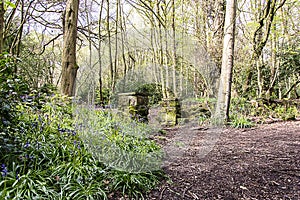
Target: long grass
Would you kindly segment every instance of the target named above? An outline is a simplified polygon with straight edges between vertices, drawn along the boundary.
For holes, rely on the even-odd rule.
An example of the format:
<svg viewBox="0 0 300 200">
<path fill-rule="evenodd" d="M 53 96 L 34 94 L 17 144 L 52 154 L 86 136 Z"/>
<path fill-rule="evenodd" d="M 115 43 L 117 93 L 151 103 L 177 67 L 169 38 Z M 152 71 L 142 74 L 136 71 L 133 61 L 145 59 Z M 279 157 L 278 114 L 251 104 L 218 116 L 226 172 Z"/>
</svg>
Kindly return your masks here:
<svg viewBox="0 0 300 200">
<path fill-rule="evenodd" d="M 132 120 L 119 118 L 111 112 L 93 110 L 77 106 L 72 106 L 68 100 L 58 95 L 51 96 L 44 96 L 42 104 L 35 103 L 30 100 L 19 103 L 16 109 L 17 117 L 6 129 L 6 134 L 0 134 L 1 139 L 8 142 L 1 146 L 1 156 L 0 199 L 107 199 L 109 194 L 114 193 L 135 197 L 141 197 L 158 183 L 161 176 L 160 165 L 162 155 L 160 147 L 146 137 L 154 131 L 146 125 Z M 14 140 L 7 140 L 8 135 Z"/>
</svg>

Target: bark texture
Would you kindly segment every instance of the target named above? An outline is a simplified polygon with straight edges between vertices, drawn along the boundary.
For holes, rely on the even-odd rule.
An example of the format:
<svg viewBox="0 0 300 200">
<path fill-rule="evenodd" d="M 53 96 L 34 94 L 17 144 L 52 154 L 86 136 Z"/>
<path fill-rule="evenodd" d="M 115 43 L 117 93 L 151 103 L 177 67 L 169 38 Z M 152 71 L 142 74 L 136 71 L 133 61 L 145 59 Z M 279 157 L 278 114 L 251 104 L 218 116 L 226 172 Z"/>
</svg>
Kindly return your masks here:
<svg viewBox="0 0 300 200">
<path fill-rule="evenodd" d="M 220 125 L 225 123 L 228 119 L 231 93 L 232 73 L 233 64 L 234 56 L 234 43 L 235 29 L 236 7 L 236 0 L 228 0 L 226 3 L 226 11 L 225 20 L 224 35 L 223 46 L 222 63 L 221 74 L 219 88 L 218 92 L 218 96 L 215 115 L 215 122 Z"/>
<path fill-rule="evenodd" d="M 4 1 L 2 0 L 0 0 L 0 54 L 4 53 L 3 52 L 3 47 L 4 41 L 3 43 L 4 37 L 4 16 L 5 12 L 4 7 Z"/>
<path fill-rule="evenodd" d="M 76 49 L 77 27 L 78 12 L 79 4 L 79 0 L 68 0 L 65 12 L 64 19 L 64 42 L 62 60 L 62 72 L 61 89 L 63 94 L 69 96 L 74 96 L 75 94 L 75 84 L 77 73 L 78 67 L 76 61 Z"/>
</svg>

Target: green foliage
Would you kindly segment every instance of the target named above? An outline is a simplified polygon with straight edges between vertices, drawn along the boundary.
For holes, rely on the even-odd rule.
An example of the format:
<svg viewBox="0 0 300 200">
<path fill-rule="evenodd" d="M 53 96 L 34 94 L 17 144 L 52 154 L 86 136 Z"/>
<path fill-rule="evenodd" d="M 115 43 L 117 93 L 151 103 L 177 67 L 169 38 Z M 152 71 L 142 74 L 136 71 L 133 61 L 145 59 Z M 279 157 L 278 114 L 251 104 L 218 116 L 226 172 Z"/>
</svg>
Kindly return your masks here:
<svg viewBox="0 0 300 200">
<path fill-rule="evenodd" d="M 254 126 L 254 124 L 248 119 L 244 116 L 242 115 L 232 115 L 229 124 L 231 127 L 238 128 L 250 128 Z"/>
<path fill-rule="evenodd" d="M 161 101 L 163 97 L 162 94 L 162 90 L 161 85 L 153 83 L 147 83 L 149 84 L 144 84 L 138 87 L 135 91 L 136 93 L 140 93 L 148 96 L 149 98 L 149 105 L 152 105 L 157 104 Z"/>
<path fill-rule="evenodd" d="M 6 148 L 12 148 L 17 141 L 9 132 L 16 130 L 16 121 L 18 117 L 17 105 L 22 101 L 24 97 L 28 92 L 28 86 L 18 77 L 14 76 L 14 70 L 15 66 L 12 58 L 5 55 L 2 55 L 0 61 L 0 119 L 0 152 L 4 154 L 6 153 Z M 12 146 L 3 145 L 7 143 L 11 144 Z"/>
<path fill-rule="evenodd" d="M 76 121 L 79 127 L 81 134 L 81 138 L 87 143 L 89 148 L 93 155 L 114 169 L 125 171 L 138 173 L 159 170 L 163 154 L 158 145 L 153 141 L 147 138 L 156 131 L 146 124 L 131 119 L 125 116 L 121 116 L 117 113 L 110 113 L 104 110 L 98 110 L 96 113 L 85 107 L 77 107 L 77 113 L 78 113 Z M 88 121 L 88 123 L 84 122 Z"/>
<path fill-rule="evenodd" d="M 16 197 L 21 196 L 30 199 L 40 198 L 51 199 L 59 199 L 65 197 L 72 199 L 104 199 L 109 190 L 118 190 L 125 194 L 132 196 L 141 196 L 156 185 L 161 175 L 157 163 L 157 156 L 162 156 L 160 149 L 153 141 L 145 138 L 146 131 L 150 131 L 146 126 L 135 121 L 120 124 L 109 112 L 101 111 L 95 114 L 101 120 L 93 124 L 96 121 L 89 121 L 78 127 L 79 120 L 74 121 L 72 117 L 72 111 L 67 100 L 55 94 L 40 108 L 26 104 L 19 104 L 18 109 L 20 114 L 18 120 L 18 132 L 11 133 L 18 142 L 14 147 L 7 150 L 5 154 L 1 155 L 0 163 L 6 163 L 8 174 L 1 181 L 0 186 L 3 190 L 0 194 L 1 198 Z M 102 140 L 101 134 L 90 138 L 91 134 L 85 135 L 91 130 L 91 126 L 105 132 L 106 139 Z M 104 180 L 110 180 L 110 184 L 105 185 Z M 98 145 L 91 147 L 91 142 Z"/>
<path fill-rule="evenodd" d="M 133 197 L 136 199 L 144 199 L 144 194 L 148 192 L 156 186 L 159 182 L 159 181 L 156 176 L 162 176 L 164 175 L 159 172 L 152 172 L 134 173 L 130 173 L 119 171 L 114 171 L 114 173 L 110 174 L 110 179 L 112 183 L 113 190 L 121 191 L 124 195 L 130 195 L 128 196 Z"/>
<path fill-rule="evenodd" d="M 17 142 L 11 143 L 8 141 L 4 147 L 6 154 L 1 156 L 0 162 L 7 166 L 8 178 L 5 175 L 1 180 L 0 187 L 4 190 L 0 193 L 1 199 L 11 197 L 17 198 L 18 196 L 28 199 L 44 198 L 49 199 L 59 199 L 60 196 L 74 199 L 89 198 L 104 198 L 105 194 L 99 178 L 104 176 L 103 170 L 103 166 L 92 157 L 91 153 L 87 151 L 73 126 L 71 111 L 68 100 L 63 98 L 58 95 L 51 97 L 45 96 L 46 101 L 38 108 L 35 102 L 20 103 L 17 107 L 18 113 L 18 118 L 16 128 L 9 133 Z M 88 192 L 90 189 L 99 192 Z"/>
<path fill-rule="evenodd" d="M 280 74 L 279 78 L 278 83 L 275 87 L 277 91 L 281 89 L 280 85 L 286 85 L 288 81 L 289 82 L 293 83 L 297 81 L 299 81 L 300 71 L 300 54 L 299 39 L 295 38 L 294 44 L 289 46 L 286 46 L 284 50 L 278 56 L 280 60 L 281 65 L 280 66 Z M 299 98 L 299 94 L 291 93 L 290 94 L 290 98 Z M 289 88 L 289 87 L 281 90 L 285 91 L 282 93 L 285 94 Z M 287 96 L 282 97 L 286 99 Z"/>
<path fill-rule="evenodd" d="M 291 101 L 287 100 L 276 101 L 269 99 L 260 99 L 249 101 L 245 99 L 241 98 L 242 99 L 232 99 L 231 109 L 231 113 L 233 113 L 233 121 L 237 121 L 235 124 L 239 124 L 238 121 L 239 121 L 245 121 L 244 117 L 241 117 L 241 119 L 236 119 L 234 118 L 239 118 L 238 116 L 242 115 L 243 116 L 251 116 L 256 117 L 263 118 L 262 121 L 264 121 L 264 118 L 270 118 L 270 117 L 278 119 L 287 120 L 294 120 L 299 114 L 299 112 L 296 105 L 294 104 L 292 100 Z"/>
<path fill-rule="evenodd" d="M 255 109 L 251 103 L 251 102 L 246 99 L 246 98 L 232 98 L 231 101 L 230 109 L 231 113 L 238 114 L 243 114 L 245 116 L 251 115 Z"/>
<path fill-rule="evenodd" d="M 280 118 L 285 121 L 288 120 L 295 120 L 296 118 L 299 114 L 299 113 L 296 107 L 294 106 L 288 107 L 288 108 L 285 106 L 277 106 L 274 110 L 273 112 L 272 110 L 272 116 L 275 118 Z"/>
<path fill-rule="evenodd" d="M 16 5 L 10 1 L 6 0 L 4 3 L 6 4 L 4 4 L 4 8 L 6 11 L 8 7 L 15 8 L 16 8 Z"/>
<path fill-rule="evenodd" d="M 102 91 L 102 101 L 101 103 L 100 95 L 100 91 L 98 88 L 96 91 L 97 96 L 96 99 L 96 104 L 101 105 L 101 106 L 109 104 L 110 96 L 110 90 L 107 88 L 103 88 Z"/>
<path fill-rule="evenodd" d="M 143 124 L 127 119 L 122 121 L 118 116 L 106 111 L 97 111 L 89 109 L 81 109 L 80 113 L 84 118 L 78 118 L 78 107 L 73 105 L 69 98 L 55 94 L 55 89 L 50 84 L 32 91 L 25 83 L 13 75 L 13 65 L 8 58 L 0 60 L 1 71 L 0 78 L 1 121 L 0 142 L 0 168 L 1 172 L 0 181 L 0 199 L 106 199 L 108 194 L 116 191 L 136 197 L 141 196 L 155 186 L 161 176 L 158 164 L 153 162 L 162 156 L 159 146 L 147 138 L 153 130 Z M 106 154 L 106 157 L 100 156 Z M 148 167 L 140 167 L 144 165 Z"/>
<path fill-rule="evenodd" d="M 186 122 L 190 121 L 194 121 L 196 120 L 199 125 L 204 125 L 208 124 L 211 119 L 212 112 L 214 105 L 215 107 L 216 99 L 212 98 L 188 98 L 190 99 L 186 99 L 181 102 L 181 117 L 186 118 L 187 118 Z M 186 123 L 184 120 L 182 123 Z"/>
<path fill-rule="evenodd" d="M 294 73 L 299 73 L 300 67 L 300 52 L 299 43 L 295 43 L 295 45 L 293 46 L 286 47 L 286 48 L 279 56 L 282 62 L 281 66 L 284 73 L 282 74 L 287 75 L 291 75 Z"/>
<path fill-rule="evenodd" d="M 43 54 L 40 54 L 39 46 L 41 45 L 40 41 L 41 41 L 43 37 L 48 37 L 43 35 L 38 36 L 33 33 L 30 33 L 22 38 L 22 42 L 20 48 L 20 55 L 18 55 L 17 70 L 18 76 L 22 77 L 31 88 L 37 89 L 44 85 L 53 84 L 54 82 L 54 76 L 56 68 L 57 67 L 55 63 L 60 62 L 60 57 L 58 53 L 57 55 L 53 49 L 43 51 Z M 42 37 L 39 40 L 38 37 Z M 15 38 L 13 36 L 12 40 Z M 18 26 L 15 28 L 18 29 Z"/>
</svg>

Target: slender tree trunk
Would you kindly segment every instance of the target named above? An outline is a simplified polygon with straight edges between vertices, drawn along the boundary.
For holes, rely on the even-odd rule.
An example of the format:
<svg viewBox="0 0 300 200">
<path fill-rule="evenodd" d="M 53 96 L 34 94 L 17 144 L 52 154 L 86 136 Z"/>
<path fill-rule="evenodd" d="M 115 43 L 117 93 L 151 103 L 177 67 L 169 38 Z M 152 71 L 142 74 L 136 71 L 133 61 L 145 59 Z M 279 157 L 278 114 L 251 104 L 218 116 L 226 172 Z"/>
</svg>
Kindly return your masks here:
<svg viewBox="0 0 300 200">
<path fill-rule="evenodd" d="M 123 74 L 124 72 L 124 80 L 125 80 L 126 80 L 127 66 L 125 51 L 125 47 L 126 31 L 126 22 L 125 24 L 126 19 L 125 19 L 123 7 L 120 7 L 120 21 L 121 37 L 121 44 L 122 56 L 124 67 Z M 125 81 L 124 81 L 124 87 L 126 83 Z"/>
<path fill-rule="evenodd" d="M 170 96 L 169 89 L 170 91 L 170 78 L 169 67 L 168 48 L 169 44 L 168 43 L 168 31 L 167 26 L 168 26 L 167 5 L 164 5 L 163 3 L 162 10 L 164 18 L 164 37 L 165 49 L 161 48 L 164 49 L 161 51 L 165 53 L 161 54 L 163 55 L 163 65 L 162 65 L 165 70 L 165 89 L 166 97 L 169 98 Z M 163 43 L 163 39 L 161 42 Z"/>
<path fill-rule="evenodd" d="M 213 60 L 217 66 L 219 70 L 221 69 L 222 61 L 222 49 L 219 47 L 221 46 L 223 41 L 222 42 L 224 30 L 224 0 L 215 0 L 214 2 L 215 16 L 213 24 L 214 30 L 213 29 L 214 32 L 212 36 L 213 37 L 211 43 L 212 41 L 212 45 L 209 50 L 209 51 Z M 208 5 L 207 2 L 206 5 Z"/>
<path fill-rule="evenodd" d="M 114 73 L 115 71 L 113 85 L 115 88 L 116 81 L 118 77 L 117 78 L 118 73 L 117 73 L 118 57 L 118 50 L 119 52 L 118 45 L 118 35 L 119 27 L 119 23 L 120 13 L 119 15 L 120 9 L 120 0 L 117 0 L 116 3 L 116 13 L 115 30 L 115 51 L 114 58 L 115 56 L 114 61 Z"/>
<path fill-rule="evenodd" d="M 16 51 L 15 55 L 18 57 L 19 57 L 21 48 L 21 43 L 22 39 L 23 31 L 24 24 L 26 20 L 23 18 L 26 18 L 27 13 L 28 15 L 28 11 L 27 9 L 26 14 L 24 14 L 24 1 L 22 0 L 21 3 L 21 23 L 18 36 L 17 37 L 16 47 Z M 32 3 L 32 1 L 29 5 L 28 9 L 30 9 L 29 8 Z"/>
<path fill-rule="evenodd" d="M 177 94 L 176 71 L 177 62 L 176 64 L 177 57 L 176 52 L 176 33 L 175 16 L 175 0 L 172 0 L 172 29 L 173 45 L 173 49 L 172 56 L 173 62 L 172 60 L 173 68 L 173 90 L 176 98 L 178 96 Z"/>
<path fill-rule="evenodd" d="M 229 115 L 229 110 L 231 94 L 232 72 L 234 56 L 234 40 L 235 32 L 236 4 L 236 0 L 227 0 L 226 3 L 226 10 L 225 21 L 224 32 L 223 47 L 222 64 L 220 82 L 219 86 L 217 102 L 215 116 L 215 121 L 216 125 L 222 125 L 228 121 Z"/>
<path fill-rule="evenodd" d="M 161 82 L 163 98 L 167 98 L 166 87 L 167 87 L 165 82 L 164 71 L 164 54 L 163 43 L 162 26 L 161 21 L 158 21 L 159 37 L 158 41 L 159 43 L 159 63 L 161 70 L 160 69 Z M 160 15 L 160 11 L 161 7 L 160 2 L 157 2 L 157 13 L 159 17 Z"/>
<path fill-rule="evenodd" d="M 101 27 L 102 16 L 104 1 L 106 0 L 102 0 L 101 3 L 99 14 L 98 31 L 98 38 L 99 36 L 98 45 L 98 51 L 99 67 L 99 92 L 100 104 L 101 106 L 104 102 L 103 95 L 103 89 L 102 72 L 102 61 L 101 50 L 102 44 Z"/>
<path fill-rule="evenodd" d="M 77 28 L 77 24 L 79 4 L 79 0 L 68 0 L 66 5 L 65 16 L 64 25 L 63 23 L 64 29 L 64 40 L 62 58 L 62 73 L 61 86 L 61 90 L 64 95 L 73 96 L 75 95 L 75 83 L 77 74 L 78 66 L 76 62 L 76 48 Z"/>
<path fill-rule="evenodd" d="M 179 77 L 180 75 L 179 90 L 180 96 L 183 96 L 184 92 L 183 85 L 183 75 L 184 71 L 183 62 L 182 60 L 180 63 L 180 73 Z M 186 29 L 185 26 L 186 26 L 185 21 L 185 16 L 182 21 L 181 36 L 181 41 L 185 40 L 184 39 L 184 30 Z M 183 57 L 183 43 L 181 46 L 180 54 L 181 60 Z M 184 4 L 182 4 L 181 7 L 181 13 L 180 13 L 183 17 L 184 15 Z"/>
<path fill-rule="evenodd" d="M 89 91 L 88 96 L 91 96 L 88 100 L 88 104 L 93 105 L 94 105 L 95 101 L 95 75 L 96 74 L 92 73 L 90 77 L 91 82 L 89 82 Z M 88 32 L 87 35 L 89 39 L 88 40 L 88 47 L 89 51 L 88 58 L 88 66 L 91 72 L 92 71 L 93 71 L 93 66 L 92 61 L 93 55 L 92 46 L 92 42 L 91 33 L 92 31 L 90 26 L 87 27 Z M 90 23 L 90 11 L 91 9 L 85 9 L 86 19 L 87 24 L 89 25 Z M 88 4 L 89 0 L 85 0 L 85 7 L 88 8 L 89 5 Z M 90 94 L 91 92 L 91 95 Z"/>
<path fill-rule="evenodd" d="M 31 0 L 27 6 L 27 8 L 25 11 L 25 4 L 24 0 L 21 0 L 17 2 L 18 5 L 21 4 L 20 9 L 20 15 L 21 13 L 20 20 L 20 26 L 19 26 L 14 38 L 10 45 L 10 49 L 9 50 L 10 54 L 14 55 L 18 57 L 20 53 L 20 49 L 22 41 L 23 30 L 24 24 L 25 24 L 27 20 L 27 16 L 31 15 L 30 10 L 32 3 L 33 5 L 33 0 L 32 2 Z M 15 70 L 15 73 L 17 73 L 17 67 Z"/>
<path fill-rule="evenodd" d="M 151 46 L 153 54 L 151 60 L 153 67 L 153 74 L 155 81 L 157 90 L 158 89 L 160 88 L 158 86 L 159 82 L 159 78 L 157 77 L 159 73 L 159 70 L 157 65 L 158 63 L 158 58 L 157 51 L 158 53 L 156 46 L 157 43 L 155 42 L 157 41 L 156 38 L 155 21 L 153 17 L 148 18 L 150 19 L 151 26 L 150 33 L 150 38 Z"/>
<path fill-rule="evenodd" d="M 263 93 L 263 77 L 261 67 L 263 62 L 259 62 L 261 61 L 259 59 L 255 61 L 255 65 L 257 70 L 257 83 L 258 89 L 257 94 L 258 98 L 261 98 Z M 261 59 L 263 59 L 262 56 Z"/>
<path fill-rule="evenodd" d="M 114 89 L 114 77 L 115 79 L 114 74 L 115 74 L 114 70 L 112 54 L 112 47 L 111 40 L 110 23 L 110 4 L 109 0 L 107 0 L 107 12 L 106 25 L 108 40 L 109 56 L 110 75 L 110 80 L 111 78 L 110 83 L 111 90 L 113 93 Z"/>
<path fill-rule="evenodd" d="M 4 16 L 5 12 L 4 7 L 4 0 L 0 0 L 0 54 L 4 53 L 3 52 L 4 46 L 3 48 L 4 42 L 4 30 L 5 26 L 4 28 L 5 21 Z"/>
<path fill-rule="evenodd" d="M 271 42 L 271 62 L 270 79 L 270 84 L 269 82 L 268 90 L 266 92 L 266 98 L 270 98 L 272 96 L 274 89 L 274 85 L 277 78 L 278 70 L 279 69 L 278 65 L 277 58 L 276 54 L 278 46 L 277 43 L 277 33 L 274 33 L 272 38 L 270 42 Z M 276 30 L 276 26 L 273 26 L 274 31 Z"/>
</svg>

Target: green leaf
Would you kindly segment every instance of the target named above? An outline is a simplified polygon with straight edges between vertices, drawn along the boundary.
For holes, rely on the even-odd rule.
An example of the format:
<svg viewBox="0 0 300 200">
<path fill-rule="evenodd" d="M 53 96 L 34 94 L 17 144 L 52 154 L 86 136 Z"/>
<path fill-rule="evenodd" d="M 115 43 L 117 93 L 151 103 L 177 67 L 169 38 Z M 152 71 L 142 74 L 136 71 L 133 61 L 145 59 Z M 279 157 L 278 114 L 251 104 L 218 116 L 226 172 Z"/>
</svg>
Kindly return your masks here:
<svg viewBox="0 0 300 200">
<path fill-rule="evenodd" d="M 5 1 L 4 9 L 6 10 L 8 7 L 15 8 L 16 8 L 16 5 L 10 1 Z"/>
</svg>

